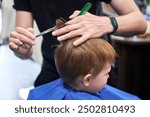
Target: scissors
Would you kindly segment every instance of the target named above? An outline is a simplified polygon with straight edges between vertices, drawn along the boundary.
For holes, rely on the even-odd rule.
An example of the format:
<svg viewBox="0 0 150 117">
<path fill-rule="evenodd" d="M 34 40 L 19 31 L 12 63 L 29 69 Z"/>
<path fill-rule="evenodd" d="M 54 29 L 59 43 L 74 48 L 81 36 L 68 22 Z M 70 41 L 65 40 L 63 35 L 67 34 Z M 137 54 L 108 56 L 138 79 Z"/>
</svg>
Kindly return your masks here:
<svg viewBox="0 0 150 117">
<path fill-rule="evenodd" d="M 37 35 L 36 34 L 36 38 L 50 32 L 54 31 L 56 29 L 62 28 L 65 24 L 66 21 L 62 18 L 60 18 L 56 20 L 56 26 L 50 28 L 44 31 Z M 85 4 L 85 5 L 81 10 L 78 15 L 79 17 L 79 15 L 83 15 L 92 7 L 92 3 L 89 2 Z M 62 24 L 58 27 L 57 23 L 60 24 L 60 23 Z"/>
</svg>

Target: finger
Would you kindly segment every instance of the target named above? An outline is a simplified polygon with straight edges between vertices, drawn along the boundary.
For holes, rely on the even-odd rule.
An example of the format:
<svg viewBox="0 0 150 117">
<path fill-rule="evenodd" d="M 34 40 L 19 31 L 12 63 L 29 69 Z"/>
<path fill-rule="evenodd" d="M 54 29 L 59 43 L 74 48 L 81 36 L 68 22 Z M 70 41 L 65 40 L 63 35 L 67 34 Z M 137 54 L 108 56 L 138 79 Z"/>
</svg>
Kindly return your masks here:
<svg viewBox="0 0 150 117">
<path fill-rule="evenodd" d="M 80 26 L 79 24 L 74 24 L 72 25 L 68 25 L 64 27 L 54 31 L 52 33 L 53 36 L 59 36 L 63 34 L 67 33 L 74 30 L 78 29 Z"/>
<path fill-rule="evenodd" d="M 35 35 L 26 29 L 20 27 L 16 27 L 16 31 L 19 33 L 20 33 L 33 40 L 35 39 Z M 31 30 L 30 28 L 29 30 Z"/>
<path fill-rule="evenodd" d="M 72 31 L 63 35 L 64 36 L 60 36 L 56 39 L 59 41 L 62 41 L 68 39 L 72 39 L 70 38 L 76 37 L 81 35 L 81 31 L 79 30 L 75 30 L 73 31 Z"/>
<path fill-rule="evenodd" d="M 83 21 L 83 16 L 78 16 L 70 20 L 65 23 L 67 25 L 75 24 L 80 22 Z"/>
<path fill-rule="evenodd" d="M 72 19 L 78 15 L 80 11 L 78 10 L 76 10 L 76 12 L 75 10 L 73 14 L 68 17 L 71 19 Z"/>
<path fill-rule="evenodd" d="M 31 46 L 27 44 L 23 43 L 18 39 L 14 38 L 10 38 L 10 41 L 9 46 L 11 50 L 15 50 L 15 51 L 19 49 L 20 48 L 31 48 Z"/>
<path fill-rule="evenodd" d="M 25 37 L 21 34 L 19 34 L 16 32 L 11 32 L 9 40 L 9 42 L 11 42 L 18 46 L 20 46 L 24 44 L 25 43 L 27 43 L 27 41 L 23 41 L 28 39 L 24 39 L 27 37 Z M 32 41 L 28 43 L 31 45 L 34 43 Z M 30 41 L 30 40 L 29 39 L 29 41 Z"/>
<path fill-rule="evenodd" d="M 71 24 L 75 24 L 85 20 L 88 20 L 91 16 L 91 14 L 87 12 L 83 15 L 78 15 L 65 23 L 67 25 Z M 78 13 L 79 13 L 79 12 L 78 11 Z"/>
<path fill-rule="evenodd" d="M 19 38 L 18 33 L 14 31 L 10 33 L 10 38 Z"/>
<path fill-rule="evenodd" d="M 10 34 L 10 38 L 11 37 L 18 39 L 23 43 L 26 43 L 30 45 L 35 45 L 35 44 L 34 40 L 36 39 L 32 39 L 35 37 L 34 34 L 33 34 L 27 30 L 23 28 L 19 27 L 16 27 L 16 31 L 18 32 L 13 32 Z M 28 29 L 31 31 L 32 31 L 32 29 Z"/>
<path fill-rule="evenodd" d="M 74 46 L 77 46 L 81 44 L 86 41 L 89 37 L 89 35 L 83 35 L 83 36 L 74 42 L 73 43 Z"/>
<path fill-rule="evenodd" d="M 11 32 L 10 35 L 9 42 L 9 46 L 11 50 L 16 50 L 19 46 L 20 45 L 23 43 L 18 39 L 18 35 L 17 32 Z"/>
<path fill-rule="evenodd" d="M 9 43 L 9 47 L 11 50 L 15 50 L 19 48 L 19 46 L 12 42 Z"/>
<path fill-rule="evenodd" d="M 23 44 L 19 39 L 15 38 L 11 38 L 10 37 L 9 42 L 13 43 L 18 46 L 19 46 Z"/>
<path fill-rule="evenodd" d="M 35 41 L 30 38 L 27 37 L 21 34 L 17 34 L 19 35 L 19 39 L 22 43 L 26 43 L 30 45 L 30 46 L 35 45 Z"/>
<path fill-rule="evenodd" d="M 29 44 L 29 46 L 35 45 L 35 42 L 27 37 L 25 36 L 16 32 L 12 32 L 10 33 L 10 39 L 9 40 L 11 43 L 14 43 L 14 44 L 19 47 L 19 46 L 22 46 L 23 47 L 24 44 L 26 43 Z M 16 49 L 16 47 L 14 47 L 14 49 Z M 13 47 L 12 48 L 13 48 Z"/>
<path fill-rule="evenodd" d="M 27 28 L 28 31 L 34 34 L 34 29 L 32 28 Z"/>
</svg>

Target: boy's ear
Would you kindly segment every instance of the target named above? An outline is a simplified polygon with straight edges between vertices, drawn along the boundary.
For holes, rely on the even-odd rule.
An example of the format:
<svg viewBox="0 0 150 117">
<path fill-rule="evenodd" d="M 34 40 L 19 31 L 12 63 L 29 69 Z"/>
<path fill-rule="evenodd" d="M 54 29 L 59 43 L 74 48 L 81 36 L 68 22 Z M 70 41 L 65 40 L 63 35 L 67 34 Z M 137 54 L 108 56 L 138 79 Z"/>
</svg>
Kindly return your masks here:
<svg viewBox="0 0 150 117">
<path fill-rule="evenodd" d="M 84 76 L 83 81 L 83 85 L 85 86 L 89 86 L 90 82 L 91 77 L 92 79 L 92 74 L 88 74 Z"/>
</svg>

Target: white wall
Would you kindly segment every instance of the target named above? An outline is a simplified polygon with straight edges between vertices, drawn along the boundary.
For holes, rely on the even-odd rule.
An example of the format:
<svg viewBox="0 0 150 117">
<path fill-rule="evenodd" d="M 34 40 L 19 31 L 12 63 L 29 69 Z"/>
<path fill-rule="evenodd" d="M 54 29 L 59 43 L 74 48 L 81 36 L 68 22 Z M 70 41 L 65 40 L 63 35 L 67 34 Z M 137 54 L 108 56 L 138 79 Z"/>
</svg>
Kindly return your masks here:
<svg viewBox="0 0 150 117">
<path fill-rule="evenodd" d="M 2 18 L 1 13 L 1 8 L 0 11 L 0 33 L 1 31 L 1 25 L 2 19 L 1 16 Z"/>
<path fill-rule="evenodd" d="M 36 40 L 36 43 L 34 47 L 33 48 L 33 53 L 32 58 L 36 61 L 41 64 L 43 59 L 42 57 L 41 50 L 42 37 L 38 37 Z M 35 22 L 34 23 L 35 34 L 39 34 L 39 31 Z"/>
</svg>

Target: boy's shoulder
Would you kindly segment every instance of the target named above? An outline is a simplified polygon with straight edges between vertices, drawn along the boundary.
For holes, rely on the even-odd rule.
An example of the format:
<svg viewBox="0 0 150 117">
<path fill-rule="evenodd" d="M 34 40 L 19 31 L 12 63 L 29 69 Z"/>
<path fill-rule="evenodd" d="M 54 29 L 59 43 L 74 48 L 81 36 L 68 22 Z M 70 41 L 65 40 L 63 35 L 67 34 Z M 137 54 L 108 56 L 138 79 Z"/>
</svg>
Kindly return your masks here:
<svg viewBox="0 0 150 117">
<path fill-rule="evenodd" d="M 72 88 L 66 84 L 64 82 L 62 78 L 60 78 L 54 81 L 40 86 L 35 88 L 30 91 L 28 96 L 28 100 L 135 100 L 140 99 L 137 96 L 133 95 L 115 88 L 108 85 L 105 85 L 104 88 L 97 93 L 93 94 L 91 93 L 78 91 Z"/>
<path fill-rule="evenodd" d="M 96 100 L 101 99 L 98 97 L 100 96 L 96 94 L 92 94 L 87 92 L 82 92 L 75 90 L 66 84 L 64 82 L 62 78 L 58 78 L 60 79 L 54 81 L 37 87 L 31 90 L 30 91 L 28 96 L 28 100 Z"/>
<path fill-rule="evenodd" d="M 54 94 L 55 94 L 54 89 L 56 89 L 56 87 L 61 86 L 63 84 L 63 80 L 60 78 L 56 80 L 51 82 L 37 87 L 31 90 L 30 91 L 28 96 L 28 100 L 48 100 L 52 98 Z"/>
<path fill-rule="evenodd" d="M 105 87 L 100 91 L 98 92 L 101 94 L 103 99 L 108 100 L 139 100 L 140 98 L 133 94 L 131 94 L 127 92 L 121 90 L 117 88 L 113 87 L 109 85 L 105 85 Z"/>
</svg>

